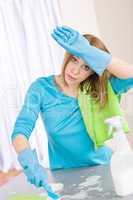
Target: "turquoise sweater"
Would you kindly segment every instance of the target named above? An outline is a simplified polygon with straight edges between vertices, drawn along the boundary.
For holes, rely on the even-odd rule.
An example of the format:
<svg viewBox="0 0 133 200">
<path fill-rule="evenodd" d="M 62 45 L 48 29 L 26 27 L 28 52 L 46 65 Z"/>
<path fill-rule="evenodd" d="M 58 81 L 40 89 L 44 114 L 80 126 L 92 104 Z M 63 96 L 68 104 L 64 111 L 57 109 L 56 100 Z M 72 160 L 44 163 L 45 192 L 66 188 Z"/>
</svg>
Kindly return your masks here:
<svg viewBox="0 0 133 200">
<path fill-rule="evenodd" d="M 83 121 L 82 115 L 79 108 L 77 99 L 73 97 L 68 96 L 61 92 L 59 88 L 55 84 L 53 80 L 53 75 L 45 77 L 40 77 L 31 84 L 26 94 L 24 102 L 17 116 L 12 133 L 12 141 L 18 134 L 23 134 L 28 140 L 34 128 L 39 115 L 40 114 L 45 127 L 47 133 L 48 143 L 48 149 L 50 165 L 51 169 L 69 168 L 74 167 L 90 166 L 102 164 L 109 164 L 112 153 L 111 149 L 105 146 L 97 150 L 95 150 L 93 141 L 91 139 L 87 131 Z M 133 86 L 133 79 L 123 80 L 114 78 L 110 81 L 115 92 L 119 93 L 123 93 Z M 44 156 L 45 158 L 45 151 Z"/>
</svg>

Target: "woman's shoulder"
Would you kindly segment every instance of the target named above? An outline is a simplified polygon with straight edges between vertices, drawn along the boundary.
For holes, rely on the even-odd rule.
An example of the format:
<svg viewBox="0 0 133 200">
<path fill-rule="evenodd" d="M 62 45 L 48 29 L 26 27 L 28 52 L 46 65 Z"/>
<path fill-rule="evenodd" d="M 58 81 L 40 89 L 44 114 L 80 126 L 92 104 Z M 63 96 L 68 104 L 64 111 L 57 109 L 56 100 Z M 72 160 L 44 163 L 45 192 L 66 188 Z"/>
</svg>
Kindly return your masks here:
<svg viewBox="0 0 133 200">
<path fill-rule="evenodd" d="M 52 75 L 42 76 L 41 76 L 37 78 L 36 78 L 35 82 L 40 83 L 44 83 L 50 81 L 51 81 L 51 80 L 53 76 L 53 73 Z"/>
<path fill-rule="evenodd" d="M 117 78 L 119 77 L 111 76 L 110 79 L 109 79 L 112 86 L 112 87 L 117 94 L 121 94 L 126 92 L 130 89 L 133 88 L 133 78 L 123 79 Z"/>
<path fill-rule="evenodd" d="M 50 84 L 52 80 L 53 75 L 48 75 L 46 76 L 41 76 L 35 79 L 31 84 L 32 85 L 41 86 L 39 87 L 44 87 Z"/>
<path fill-rule="evenodd" d="M 54 75 L 49 75 L 47 76 L 41 76 L 32 81 L 28 88 L 28 93 L 33 92 L 40 92 L 45 90 L 49 88 L 50 87 L 51 87 L 52 76 Z"/>
</svg>

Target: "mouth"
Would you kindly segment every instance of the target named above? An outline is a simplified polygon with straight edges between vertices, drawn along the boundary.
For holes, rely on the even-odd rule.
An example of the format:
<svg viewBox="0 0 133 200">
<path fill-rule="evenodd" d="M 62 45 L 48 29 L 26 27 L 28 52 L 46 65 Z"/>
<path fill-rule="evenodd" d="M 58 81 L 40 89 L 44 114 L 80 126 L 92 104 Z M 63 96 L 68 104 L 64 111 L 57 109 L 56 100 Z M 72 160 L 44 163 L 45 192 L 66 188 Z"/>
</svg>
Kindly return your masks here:
<svg viewBox="0 0 133 200">
<path fill-rule="evenodd" d="M 67 74 L 67 77 L 71 80 L 75 80 L 77 79 L 71 76 L 72 75 Z"/>
</svg>

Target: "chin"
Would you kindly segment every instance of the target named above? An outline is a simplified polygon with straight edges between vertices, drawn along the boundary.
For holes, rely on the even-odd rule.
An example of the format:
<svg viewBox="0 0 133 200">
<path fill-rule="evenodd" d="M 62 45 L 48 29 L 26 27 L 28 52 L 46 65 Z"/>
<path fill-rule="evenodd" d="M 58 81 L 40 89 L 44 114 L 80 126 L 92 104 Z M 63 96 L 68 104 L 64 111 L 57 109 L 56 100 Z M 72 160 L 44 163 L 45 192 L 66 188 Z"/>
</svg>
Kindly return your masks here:
<svg viewBox="0 0 133 200">
<path fill-rule="evenodd" d="M 67 85 L 73 84 L 72 83 L 72 81 L 71 81 L 66 78 L 65 81 Z"/>
</svg>

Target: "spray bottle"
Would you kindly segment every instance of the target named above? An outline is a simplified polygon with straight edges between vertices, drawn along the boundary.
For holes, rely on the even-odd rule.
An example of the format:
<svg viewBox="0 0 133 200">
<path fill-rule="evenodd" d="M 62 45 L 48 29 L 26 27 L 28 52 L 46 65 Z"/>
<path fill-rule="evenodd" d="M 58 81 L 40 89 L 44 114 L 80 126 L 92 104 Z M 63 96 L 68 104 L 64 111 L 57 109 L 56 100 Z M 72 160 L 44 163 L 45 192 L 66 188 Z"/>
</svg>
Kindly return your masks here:
<svg viewBox="0 0 133 200">
<path fill-rule="evenodd" d="M 115 151 L 112 156 L 110 164 L 111 173 L 114 186 L 116 193 L 119 196 L 125 196 L 129 195 L 133 193 L 133 152 L 128 142 L 128 140 L 123 130 L 123 126 L 122 126 L 124 121 L 123 117 L 119 116 L 114 116 L 114 117 L 106 119 L 105 122 L 105 123 L 109 125 L 109 134 L 111 134 L 114 129 L 113 139 L 114 137 L 115 147 Z"/>
</svg>

